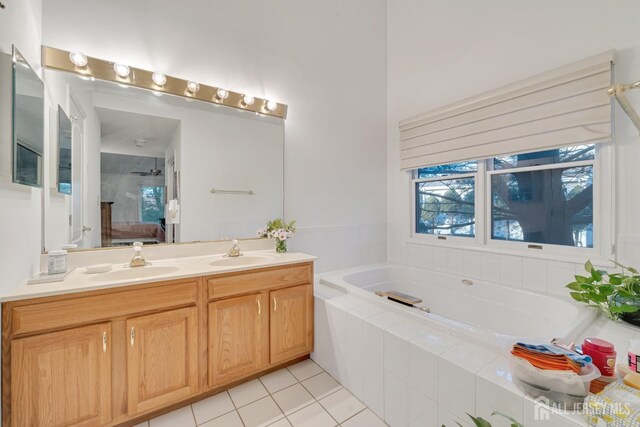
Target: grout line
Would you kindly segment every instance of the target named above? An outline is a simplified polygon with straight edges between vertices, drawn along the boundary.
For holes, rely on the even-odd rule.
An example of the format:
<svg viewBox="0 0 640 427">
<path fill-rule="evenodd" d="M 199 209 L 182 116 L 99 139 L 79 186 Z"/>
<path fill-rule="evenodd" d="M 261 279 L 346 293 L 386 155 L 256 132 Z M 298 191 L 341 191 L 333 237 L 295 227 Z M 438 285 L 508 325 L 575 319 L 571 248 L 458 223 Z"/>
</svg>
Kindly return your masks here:
<svg viewBox="0 0 640 427">
<path fill-rule="evenodd" d="M 194 421 L 194 426 L 196 426 L 197 427 L 198 425 L 197 419 L 196 419 L 194 410 L 192 405 L 190 403 L 189 407 L 191 411 L 192 416 Z"/>
</svg>

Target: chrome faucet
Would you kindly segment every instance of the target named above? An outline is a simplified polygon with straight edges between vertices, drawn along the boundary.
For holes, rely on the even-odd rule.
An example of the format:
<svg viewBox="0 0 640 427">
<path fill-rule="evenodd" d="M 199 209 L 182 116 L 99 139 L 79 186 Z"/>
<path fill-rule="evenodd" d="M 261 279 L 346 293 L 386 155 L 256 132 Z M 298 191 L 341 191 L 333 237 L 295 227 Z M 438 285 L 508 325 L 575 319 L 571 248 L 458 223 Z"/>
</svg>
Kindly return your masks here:
<svg viewBox="0 0 640 427">
<path fill-rule="evenodd" d="M 143 243 L 141 242 L 135 242 L 133 243 L 134 255 L 129 264 L 130 267 L 141 267 L 146 265 L 147 263 L 142 253 L 142 249 Z"/>
<path fill-rule="evenodd" d="M 241 256 L 239 244 L 238 246 L 238 240 L 233 239 L 235 240 L 232 240 L 232 246 L 228 251 L 226 255 L 228 257 L 237 257 Z"/>
</svg>

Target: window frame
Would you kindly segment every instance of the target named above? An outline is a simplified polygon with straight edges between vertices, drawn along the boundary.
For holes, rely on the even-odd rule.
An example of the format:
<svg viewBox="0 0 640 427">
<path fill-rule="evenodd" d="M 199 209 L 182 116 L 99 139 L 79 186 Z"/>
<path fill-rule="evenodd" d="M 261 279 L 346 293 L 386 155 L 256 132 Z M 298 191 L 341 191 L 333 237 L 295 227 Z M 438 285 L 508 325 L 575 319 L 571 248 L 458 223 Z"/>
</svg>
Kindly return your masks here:
<svg viewBox="0 0 640 427">
<path fill-rule="evenodd" d="M 608 264 L 610 259 L 615 255 L 615 186 L 613 143 L 595 143 L 595 158 L 590 160 L 494 170 L 491 166 L 493 158 L 477 160 L 478 168 L 476 173 L 450 175 L 438 177 L 417 179 L 418 169 L 412 170 L 410 176 L 410 197 L 411 202 L 409 243 L 466 249 L 495 253 L 572 262 L 583 262 L 588 258 L 596 262 Z M 584 166 L 590 164 L 593 168 L 593 248 L 575 247 L 527 242 L 497 240 L 491 238 L 491 212 L 492 208 L 491 189 L 491 177 L 495 175 L 531 171 Z M 459 178 L 476 177 L 475 198 L 476 220 L 476 236 L 473 238 L 457 236 L 448 236 L 444 239 L 434 235 L 417 232 L 416 213 L 417 198 L 415 192 L 416 184 L 420 182 Z"/>
</svg>

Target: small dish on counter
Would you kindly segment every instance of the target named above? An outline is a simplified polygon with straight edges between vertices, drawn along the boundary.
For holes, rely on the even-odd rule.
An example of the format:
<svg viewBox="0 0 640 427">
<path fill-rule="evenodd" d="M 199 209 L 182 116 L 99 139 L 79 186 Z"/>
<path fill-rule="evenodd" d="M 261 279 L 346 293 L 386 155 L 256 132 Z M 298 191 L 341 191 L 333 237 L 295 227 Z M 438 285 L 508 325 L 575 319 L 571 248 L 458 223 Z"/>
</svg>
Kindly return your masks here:
<svg viewBox="0 0 640 427">
<path fill-rule="evenodd" d="M 88 274 L 95 274 L 104 273 L 110 271 L 112 268 L 112 264 L 108 264 L 104 263 L 106 264 L 97 264 L 85 267 L 85 273 Z"/>
</svg>

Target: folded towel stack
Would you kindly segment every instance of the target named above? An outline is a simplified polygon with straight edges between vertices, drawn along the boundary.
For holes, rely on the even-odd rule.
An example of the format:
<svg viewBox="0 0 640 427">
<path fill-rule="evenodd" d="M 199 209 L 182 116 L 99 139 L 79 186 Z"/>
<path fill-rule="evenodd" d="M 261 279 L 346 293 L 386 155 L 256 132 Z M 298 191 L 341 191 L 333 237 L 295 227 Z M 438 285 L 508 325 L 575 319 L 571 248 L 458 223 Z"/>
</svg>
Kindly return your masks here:
<svg viewBox="0 0 640 427">
<path fill-rule="evenodd" d="M 514 344 L 511 352 L 514 356 L 527 361 L 532 365 L 537 368 L 545 370 L 557 370 L 572 371 L 577 374 L 581 371 L 582 367 L 592 362 L 591 357 L 582 355 L 553 345 L 539 345 L 523 343 Z"/>
</svg>

